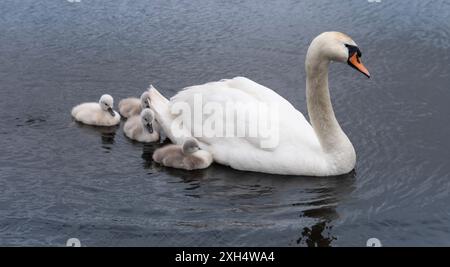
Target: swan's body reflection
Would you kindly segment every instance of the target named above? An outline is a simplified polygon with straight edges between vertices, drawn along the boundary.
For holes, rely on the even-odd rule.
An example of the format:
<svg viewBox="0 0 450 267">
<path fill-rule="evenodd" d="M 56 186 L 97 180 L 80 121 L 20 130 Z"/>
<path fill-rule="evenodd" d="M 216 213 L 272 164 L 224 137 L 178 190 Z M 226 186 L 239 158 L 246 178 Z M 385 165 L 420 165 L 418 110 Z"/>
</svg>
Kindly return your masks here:
<svg viewBox="0 0 450 267">
<path fill-rule="evenodd" d="M 95 126 L 84 124 L 76 121 L 72 122 L 75 123 L 77 127 L 83 130 L 83 134 L 94 135 L 100 135 L 101 141 L 101 147 L 104 149 L 105 153 L 109 153 L 109 152 L 113 147 L 114 142 L 115 144 L 115 138 L 116 132 L 119 128 L 119 126 Z"/>
<path fill-rule="evenodd" d="M 244 228 L 250 231 L 256 231 L 260 228 L 276 228 L 280 226 L 274 223 L 279 217 L 281 224 L 292 227 L 292 220 L 296 220 L 299 235 L 295 237 L 287 245 L 318 246 L 331 246 L 333 241 L 338 239 L 332 232 L 333 225 L 339 217 L 336 207 L 350 194 L 354 187 L 355 171 L 345 175 L 324 178 L 283 176 L 259 173 L 238 171 L 221 165 L 215 164 L 204 170 L 188 171 L 162 167 L 152 162 L 151 153 L 155 148 L 149 145 L 144 147 L 143 158 L 145 167 L 160 173 L 153 179 L 164 179 L 166 183 L 184 184 L 183 197 L 191 197 L 203 202 L 204 206 L 196 212 L 208 213 L 208 211 L 217 212 L 218 206 L 206 204 L 212 202 L 221 203 L 220 208 L 226 220 L 221 220 L 221 227 L 231 227 Z M 217 223 L 214 219 L 196 220 L 190 217 L 178 224 L 195 226 L 207 229 L 209 225 Z"/>
</svg>

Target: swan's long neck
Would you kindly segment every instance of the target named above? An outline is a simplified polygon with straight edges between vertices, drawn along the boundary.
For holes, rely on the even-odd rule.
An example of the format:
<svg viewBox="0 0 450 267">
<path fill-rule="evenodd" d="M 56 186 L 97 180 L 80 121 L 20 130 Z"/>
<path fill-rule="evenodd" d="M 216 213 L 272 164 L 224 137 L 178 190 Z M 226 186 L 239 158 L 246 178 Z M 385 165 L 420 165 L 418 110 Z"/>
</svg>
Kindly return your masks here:
<svg viewBox="0 0 450 267">
<path fill-rule="evenodd" d="M 355 153 L 351 143 L 341 128 L 335 116 L 330 97 L 328 82 L 328 71 L 330 60 L 320 54 L 320 50 L 310 46 L 306 60 L 306 71 L 307 75 L 306 86 L 307 108 L 311 123 L 319 140 L 324 152 L 338 157 L 345 161 L 350 165 L 355 161 Z"/>
</svg>

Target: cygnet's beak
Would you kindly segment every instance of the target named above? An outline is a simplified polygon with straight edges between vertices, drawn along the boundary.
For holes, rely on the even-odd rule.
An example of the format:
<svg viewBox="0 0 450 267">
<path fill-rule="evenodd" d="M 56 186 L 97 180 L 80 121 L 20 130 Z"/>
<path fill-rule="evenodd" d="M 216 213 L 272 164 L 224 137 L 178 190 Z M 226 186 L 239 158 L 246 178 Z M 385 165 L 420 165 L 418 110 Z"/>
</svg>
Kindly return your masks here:
<svg viewBox="0 0 450 267">
<path fill-rule="evenodd" d="M 145 108 L 150 108 L 150 99 L 147 98 L 145 101 Z"/>
<path fill-rule="evenodd" d="M 348 64 L 359 71 L 365 75 L 369 78 L 370 78 L 370 74 L 366 67 L 362 64 L 361 60 L 357 53 L 354 53 L 348 60 Z"/>
<path fill-rule="evenodd" d="M 113 118 L 114 116 L 115 118 L 115 113 L 111 107 L 110 106 L 107 110 Z"/>
<path fill-rule="evenodd" d="M 153 129 L 152 123 L 149 123 L 145 125 L 146 128 L 149 133 L 152 134 L 154 130 Z"/>
</svg>

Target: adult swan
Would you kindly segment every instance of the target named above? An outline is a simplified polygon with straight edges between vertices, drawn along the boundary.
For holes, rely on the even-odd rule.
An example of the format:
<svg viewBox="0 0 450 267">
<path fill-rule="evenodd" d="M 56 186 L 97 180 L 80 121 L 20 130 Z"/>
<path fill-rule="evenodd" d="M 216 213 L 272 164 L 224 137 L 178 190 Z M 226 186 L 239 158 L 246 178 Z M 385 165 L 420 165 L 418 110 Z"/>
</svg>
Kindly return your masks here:
<svg viewBox="0 0 450 267">
<path fill-rule="evenodd" d="M 289 175 L 328 176 L 344 174 L 353 170 L 356 162 L 356 155 L 353 146 L 336 119 L 332 106 L 328 85 L 328 68 L 331 61 L 347 63 L 370 78 L 369 72 L 360 61 L 361 53 L 355 42 L 347 35 L 337 32 L 325 32 L 316 37 L 309 46 L 306 58 L 306 88 L 307 106 L 311 124 L 309 124 L 305 117 L 286 100 L 271 89 L 243 77 L 238 77 L 185 88 L 169 100 L 164 97 L 154 88 L 150 90 L 150 105 L 163 129 L 172 142 L 180 144 L 188 137 L 195 137 L 199 142 L 201 149 L 211 153 L 215 162 L 240 170 Z M 187 111 L 174 111 L 173 107 L 181 103 L 194 110 L 196 101 L 199 95 L 203 106 L 211 102 L 221 105 L 225 108 L 226 103 L 241 102 L 245 103 L 241 108 L 258 102 L 272 106 L 277 103 L 278 142 L 276 146 L 265 148 L 260 145 L 263 137 L 259 135 L 253 136 L 207 136 L 199 134 L 195 131 L 196 122 L 201 126 L 206 123 L 207 118 L 203 118 L 197 122 L 189 120 L 191 116 L 184 116 L 183 127 L 173 127 L 173 125 L 180 122 L 180 113 Z M 232 127 L 231 123 L 223 117 L 225 128 Z M 252 119 L 246 118 L 246 125 L 250 124 Z"/>
</svg>

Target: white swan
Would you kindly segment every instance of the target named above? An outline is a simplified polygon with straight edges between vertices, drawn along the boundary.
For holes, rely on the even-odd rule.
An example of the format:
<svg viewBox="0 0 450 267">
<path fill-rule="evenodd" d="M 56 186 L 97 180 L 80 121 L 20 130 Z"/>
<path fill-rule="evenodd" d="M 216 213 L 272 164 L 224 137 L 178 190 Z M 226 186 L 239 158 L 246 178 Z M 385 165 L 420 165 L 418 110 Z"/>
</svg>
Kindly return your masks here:
<svg viewBox="0 0 450 267">
<path fill-rule="evenodd" d="M 141 142 L 154 142 L 159 140 L 159 125 L 154 120 L 154 114 L 152 110 L 148 108 L 142 110 L 140 115 L 135 116 L 128 118 L 123 128 L 125 135 L 131 139 Z"/>
<path fill-rule="evenodd" d="M 356 155 L 353 146 L 337 121 L 332 106 L 328 85 L 328 68 L 331 61 L 347 63 L 369 77 L 369 73 L 360 61 L 361 53 L 354 41 L 346 35 L 338 32 L 325 32 L 316 37 L 311 43 L 306 56 L 306 86 L 307 106 L 311 124 L 306 120 L 304 116 L 285 99 L 272 90 L 246 78 L 241 77 L 185 88 L 169 100 L 165 99 L 155 88 L 150 90 L 150 107 L 154 110 L 157 120 L 161 125 L 167 136 L 175 143 L 181 144 L 187 135 L 194 136 L 200 143 L 201 148 L 211 153 L 216 162 L 240 170 L 289 175 L 328 176 L 344 174 L 353 170 L 356 162 Z M 207 123 L 205 118 L 199 122 L 191 123 L 187 121 L 186 126 L 182 135 L 173 126 L 180 117 L 172 113 L 172 108 L 177 104 L 187 104 L 193 111 L 195 107 L 195 97 L 202 96 L 203 105 L 213 102 L 224 106 L 228 103 L 243 101 L 247 105 L 258 103 L 273 104 L 278 107 L 276 114 L 274 109 L 270 111 L 278 117 L 279 140 L 276 146 L 269 148 L 261 148 L 262 136 L 240 137 L 202 136 L 194 132 L 196 126 L 203 126 Z M 227 122 L 224 116 L 225 127 L 232 127 Z M 252 120 L 247 118 L 245 124 L 250 124 Z"/>
<path fill-rule="evenodd" d="M 140 98 L 131 97 L 123 99 L 119 102 L 118 109 L 119 107 L 119 112 L 123 117 L 128 118 L 139 115 L 143 109 L 150 107 L 148 103 L 149 99 L 149 92 L 145 91 L 141 96 Z"/>
<path fill-rule="evenodd" d="M 85 124 L 97 126 L 112 126 L 116 125 L 120 123 L 120 116 L 117 112 L 113 110 L 113 97 L 107 94 L 103 94 L 98 103 L 83 103 L 76 106 L 72 109 L 71 114 L 76 120 Z"/>
<path fill-rule="evenodd" d="M 188 170 L 203 169 L 209 167 L 213 161 L 212 155 L 208 152 L 200 149 L 198 142 L 193 138 L 189 138 L 184 141 L 183 145 L 170 144 L 156 150 L 152 157 L 154 161 L 163 165 L 169 167 Z"/>
</svg>

